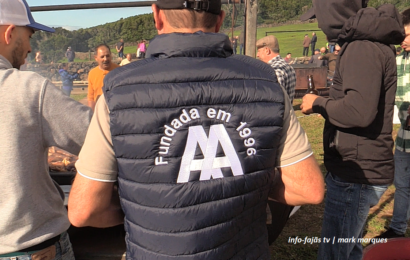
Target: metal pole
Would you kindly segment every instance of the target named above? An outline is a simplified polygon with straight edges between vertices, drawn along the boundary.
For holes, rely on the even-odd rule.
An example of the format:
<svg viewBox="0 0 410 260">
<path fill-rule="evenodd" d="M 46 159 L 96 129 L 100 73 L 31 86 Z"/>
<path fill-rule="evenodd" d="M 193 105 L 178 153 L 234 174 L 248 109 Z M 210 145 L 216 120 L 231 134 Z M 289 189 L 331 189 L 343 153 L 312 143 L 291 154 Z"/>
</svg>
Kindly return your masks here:
<svg viewBox="0 0 410 260">
<path fill-rule="evenodd" d="M 29 7 L 32 12 L 41 11 L 56 11 L 69 10 L 92 9 L 114 8 L 137 7 L 145 7 L 150 6 L 155 3 L 157 2 L 155 1 L 136 1 L 132 2 L 128 2 L 108 3 L 104 3 L 82 4 L 59 5 L 38 6 Z M 222 0 L 222 4 L 227 4 L 229 0 Z M 235 0 L 243 4 L 245 0 Z"/>
<path fill-rule="evenodd" d="M 234 34 L 234 23 L 235 9 L 235 5 L 233 2 L 233 7 L 231 15 L 232 19 L 231 30 L 232 40 L 233 42 Z"/>
<path fill-rule="evenodd" d="M 246 0 L 246 20 L 245 25 L 246 31 L 245 36 L 246 40 L 245 55 L 256 58 L 255 57 L 256 51 L 256 46 L 257 24 L 257 16 L 258 4 L 257 0 Z"/>
</svg>

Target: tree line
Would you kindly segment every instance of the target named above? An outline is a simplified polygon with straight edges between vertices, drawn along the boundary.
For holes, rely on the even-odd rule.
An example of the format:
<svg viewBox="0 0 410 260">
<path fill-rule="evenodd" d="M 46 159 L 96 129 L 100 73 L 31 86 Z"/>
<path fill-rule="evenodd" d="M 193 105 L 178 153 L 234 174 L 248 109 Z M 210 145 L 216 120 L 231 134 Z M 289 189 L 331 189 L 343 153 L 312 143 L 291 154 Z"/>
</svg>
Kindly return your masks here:
<svg viewBox="0 0 410 260">
<path fill-rule="evenodd" d="M 33 35 L 31 41 L 33 52 L 28 58 L 33 61 L 36 51 L 42 51 L 44 62 L 56 62 L 62 59 L 68 46 L 72 47 L 74 51 L 81 52 L 87 52 L 91 50 L 99 44 L 104 43 L 111 46 L 123 38 L 125 42 L 136 42 L 143 39 L 150 40 L 157 34 L 152 14 L 142 14 L 119 20 L 118 21 L 85 29 L 71 31 L 61 28 L 55 28 L 56 32 L 53 34 L 40 31 Z M 312 6 L 312 0 L 259 0 L 258 23 L 279 23 L 297 19 Z M 222 7 L 226 13 L 226 17 L 222 26 L 222 30 L 243 25 L 244 24 L 245 4 L 227 4 Z M 369 6 L 376 7 L 386 3 L 393 4 L 401 11 L 409 6 L 408 0 L 369 0 Z"/>
</svg>

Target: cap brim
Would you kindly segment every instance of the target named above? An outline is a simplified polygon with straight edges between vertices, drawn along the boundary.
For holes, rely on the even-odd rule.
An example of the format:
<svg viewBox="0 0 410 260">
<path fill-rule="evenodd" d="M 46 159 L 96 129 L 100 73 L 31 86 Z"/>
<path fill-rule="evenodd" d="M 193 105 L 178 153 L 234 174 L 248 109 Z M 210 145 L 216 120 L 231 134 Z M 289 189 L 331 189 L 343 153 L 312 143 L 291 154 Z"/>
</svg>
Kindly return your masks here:
<svg viewBox="0 0 410 260">
<path fill-rule="evenodd" d="M 54 33 L 55 31 L 56 30 L 52 28 L 35 22 L 27 25 L 25 26 L 32 28 L 36 30 L 46 31 L 47 32 Z"/>
<path fill-rule="evenodd" d="M 300 18 L 301 21 L 305 21 L 311 19 L 316 18 L 315 13 L 314 7 L 310 8 L 305 14 L 303 14 Z"/>
</svg>

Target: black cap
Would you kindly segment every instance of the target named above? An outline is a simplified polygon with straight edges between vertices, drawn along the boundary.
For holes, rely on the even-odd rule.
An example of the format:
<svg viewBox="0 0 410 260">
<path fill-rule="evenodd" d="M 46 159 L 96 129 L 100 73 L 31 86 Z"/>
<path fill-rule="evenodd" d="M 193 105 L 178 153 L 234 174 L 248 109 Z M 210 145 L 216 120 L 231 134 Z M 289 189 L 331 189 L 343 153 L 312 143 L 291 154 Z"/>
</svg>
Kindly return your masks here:
<svg viewBox="0 0 410 260">
<path fill-rule="evenodd" d="M 161 9 L 191 9 L 197 11 L 203 11 L 219 15 L 221 11 L 221 0 L 157 0 L 155 4 Z"/>
<path fill-rule="evenodd" d="M 313 7 L 311 8 L 307 11 L 307 12 L 303 14 L 300 18 L 301 21 L 305 21 L 307 20 L 316 18 L 315 11 Z"/>
<path fill-rule="evenodd" d="M 305 21 L 307 20 L 316 18 L 315 10 L 314 7 L 311 7 L 307 12 L 303 14 L 300 18 L 301 21 Z M 361 1 L 362 8 L 366 8 L 369 1 L 370 0 L 358 0 Z"/>
</svg>

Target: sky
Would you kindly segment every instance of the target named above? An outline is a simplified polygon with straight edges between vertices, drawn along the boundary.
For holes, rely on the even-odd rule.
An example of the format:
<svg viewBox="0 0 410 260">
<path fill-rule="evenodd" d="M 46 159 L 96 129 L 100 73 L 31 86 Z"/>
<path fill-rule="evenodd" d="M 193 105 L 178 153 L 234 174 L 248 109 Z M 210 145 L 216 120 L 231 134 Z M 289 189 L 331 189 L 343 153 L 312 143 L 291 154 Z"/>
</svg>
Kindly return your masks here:
<svg viewBox="0 0 410 260">
<path fill-rule="evenodd" d="M 76 30 L 82 28 L 87 28 L 119 20 L 119 19 L 152 12 L 150 7 L 135 7 L 131 8 L 121 8 L 99 9 L 76 10 L 60 11 L 32 12 L 32 14 L 36 22 L 53 27 L 62 27 L 68 30 Z M 134 2 L 137 0 L 26 0 L 29 6 L 63 5 L 74 4 L 110 3 L 121 2 Z"/>
</svg>

